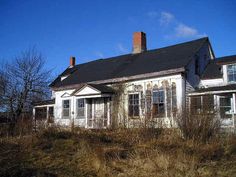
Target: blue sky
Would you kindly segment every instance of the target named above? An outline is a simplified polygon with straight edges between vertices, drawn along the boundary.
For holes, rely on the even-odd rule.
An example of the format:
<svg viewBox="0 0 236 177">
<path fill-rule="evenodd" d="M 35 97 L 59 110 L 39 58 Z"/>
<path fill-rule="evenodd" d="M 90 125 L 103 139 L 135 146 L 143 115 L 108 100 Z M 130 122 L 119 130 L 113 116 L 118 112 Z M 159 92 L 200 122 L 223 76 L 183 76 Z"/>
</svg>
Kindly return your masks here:
<svg viewBox="0 0 236 177">
<path fill-rule="evenodd" d="M 46 64 L 48 68 L 53 68 L 55 74 L 58 74 L 68 66 L 70 56 L 75 56 L 77 64 L 97 59 L 130 53 L 132 49 L 132 33 L 135 31 L 144 31 L 147 36 L 147 45 L 148 49 L 158 48 L 195 39 L 205 36 L 209 37 L 213 47 L 216 57 L 236 54 L 236 0 L 216 0 L 212 1 L 202 0 L 195 0 L 191 1 L 187 0 L 139 0 L 83 0 L 0 0 L 0 60 L 4 61 L 9 60 L 20 54 L 20 52 L 34 46 L 42 53 L 46 60 Z"/>
</svg>

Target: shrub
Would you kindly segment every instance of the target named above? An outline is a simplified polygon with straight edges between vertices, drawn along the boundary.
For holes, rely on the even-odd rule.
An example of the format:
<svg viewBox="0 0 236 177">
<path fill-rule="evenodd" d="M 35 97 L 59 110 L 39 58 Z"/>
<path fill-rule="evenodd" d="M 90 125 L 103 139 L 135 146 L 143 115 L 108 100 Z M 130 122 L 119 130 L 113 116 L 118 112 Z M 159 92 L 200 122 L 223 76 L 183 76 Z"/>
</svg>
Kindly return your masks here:
<svg viewBox="0 0 236 177">
<path fill-rule="evenodd" d="M 212 138 L 217 136 L 219 132 L 220 128 L 220 121 L 217 119 L 215 114 L 211 113 L 205 113 L 207 112 L 196 114 L 190 114 L 190 112 L 186 112 L 188 113 L 183 114 L 177 118 L 177 123 L 181 131 L 183 138 L 187 140 L 191 140 L 195 141 L 202 142 L 206 143 L 207 142 Z"/>
</svg>

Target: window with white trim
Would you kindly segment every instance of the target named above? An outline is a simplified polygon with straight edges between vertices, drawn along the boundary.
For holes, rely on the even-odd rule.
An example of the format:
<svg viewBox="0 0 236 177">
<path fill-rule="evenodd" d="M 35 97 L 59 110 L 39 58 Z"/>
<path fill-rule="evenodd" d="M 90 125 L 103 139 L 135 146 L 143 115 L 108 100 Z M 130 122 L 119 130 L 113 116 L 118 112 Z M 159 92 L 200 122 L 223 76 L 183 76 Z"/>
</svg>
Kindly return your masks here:
<svg viewBox="0 0 236 177">
<path fill-rule="evenodd" d="M 227 72 L 228 82 L 236 82 L 236 64 L 231 64 L 233 65 L 227 65 Z"/>
<path fill-rule="evenodd" d="M 137 93 L 133 94 L 129 94 L 128 96 L 129 108 L 128 107 L 129 111 L 128 112 L 130 117 L 135 117 L 139 116 L 139 94 Z"/>
<path fill-rule="evenodd" d="M 64 100 L 62 101 L 63 107 L 63 113 L 62 111 L 63 118 L 69 118 L 70 116 L 70 100 Z"/>
<path fill-rule="evenodd" d="M 80 119 L 84 119 L 85 117 L 85 99 L 77 99 L 77 118 Z"/>
<path fill-rule="evenodd" d="M 165 91 L 163 89 L 159 89 L 157 90 L 153 90 L 152 101 L 153 105 L 152 103 L 152 110 L 153 110 L 152 112 L 154 117 L 164 117 L 165 115 Z"/>
</svg>

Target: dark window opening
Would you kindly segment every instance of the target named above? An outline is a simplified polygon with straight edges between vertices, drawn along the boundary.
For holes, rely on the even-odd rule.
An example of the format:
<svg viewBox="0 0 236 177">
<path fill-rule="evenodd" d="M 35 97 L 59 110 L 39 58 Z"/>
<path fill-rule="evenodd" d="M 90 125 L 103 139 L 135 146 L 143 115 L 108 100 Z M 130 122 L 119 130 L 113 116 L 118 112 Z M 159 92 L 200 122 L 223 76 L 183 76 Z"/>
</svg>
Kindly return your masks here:
<svg viewBox="0 0 236 177">
<path fill-rule="evenodd" d="M 129 115 L 130 117 L 139 116 L 139 94 L 129 94 L 128 100 L 129 104 Z"/>
<path fill-rule="evenodd" d="M 152 112 L 154 117 L 164 117 L 165 115 L 165 94 L 164 90 L 156 90 L 154 91 L 153 92 L 153 103 L 152 107 L 153 105 Z"/>
</svg>

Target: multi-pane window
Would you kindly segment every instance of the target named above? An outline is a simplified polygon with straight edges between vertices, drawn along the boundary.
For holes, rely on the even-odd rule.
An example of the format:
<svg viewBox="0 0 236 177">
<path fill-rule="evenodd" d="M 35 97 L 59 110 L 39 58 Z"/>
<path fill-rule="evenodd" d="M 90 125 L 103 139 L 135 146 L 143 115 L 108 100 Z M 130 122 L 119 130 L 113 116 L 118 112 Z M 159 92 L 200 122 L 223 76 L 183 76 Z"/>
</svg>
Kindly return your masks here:
<svg viewBox="0 0 236 177">
<path fill-rule="evenodd" d="M 231 107 L 232 101 L 232 96 L 221 96 L 220 99 L 220 115 L 222 119 L 228 118 L 232 118 L 232 105 Z"/>
<path fill-rule="evenodd" d="M 79 118 L 80 119 L 85 117 L 85 100 L 83 99 L 77 99 L 77 118 Z"/>
<path fill-rule="evenodd" d="M 153 116 L 156 117 L 163 117 L 165 113 L 165 93 L 163 89 L 159 90 L 154 90 L 153 93 Z"/>
<path fill-rule="evenodd" d="M 134 116 L 139 116 L 139 94 L 129 94 L 128 100 L 129 102 L 129 116 L 133 117 Z"/>
<path fill-rule="evenodd" d="M 214 112 L 214 96 L 212 95 L 206 95 L 202 96 L 199 96 L 191 97 L 190 108 L 192 110 L 190 110 L 192 114 L 202 114 L 200 113 L 209 114 L 213 114 Z"/>
<path fill-rule="evenodd" d="M 236 82 L 236 65 L 235 64 L 233 65 L 229 65 L 227 66 L 227 70 L 228 82 Z"/>
<path fill-rule="evenodd" d="M 70 100 L 63 100 L 63 118 L 69 118 L 70 116 Z"/>
<path fill-rule="evenodd" d="M 201 104 L 201 96 L 197 96 L 195 97 L 191 97 L 191 103 L 190 110 L 191 114 L 197 114 L 201 113 L 202 108 L 200 107 L 202 107 Z"/>
</svg>

